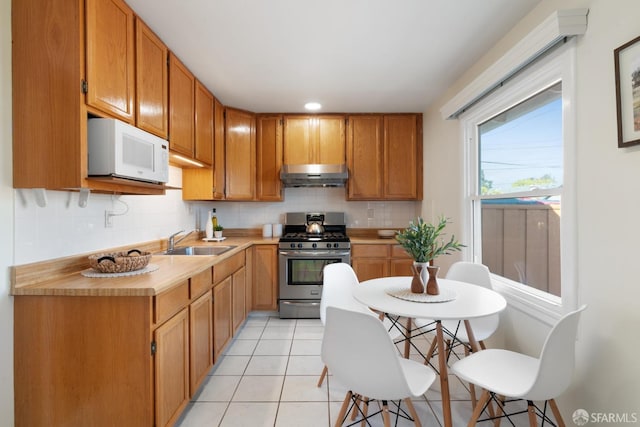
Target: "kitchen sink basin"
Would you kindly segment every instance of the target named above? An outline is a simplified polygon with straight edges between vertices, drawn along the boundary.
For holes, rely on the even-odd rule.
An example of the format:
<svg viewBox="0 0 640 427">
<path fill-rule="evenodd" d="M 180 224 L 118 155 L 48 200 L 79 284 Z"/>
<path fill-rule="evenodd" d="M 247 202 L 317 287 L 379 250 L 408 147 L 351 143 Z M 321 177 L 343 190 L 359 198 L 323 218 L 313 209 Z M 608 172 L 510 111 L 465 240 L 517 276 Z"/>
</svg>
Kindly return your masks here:
<svg viewBox="0 0 640 427">
<path fill-rule="evenodd" d="M 177 247 L 170 251 L 163 252 L 168 255 L 220 255 L 236 247 L 237 246 L 191 246 Z"/>
</svg>

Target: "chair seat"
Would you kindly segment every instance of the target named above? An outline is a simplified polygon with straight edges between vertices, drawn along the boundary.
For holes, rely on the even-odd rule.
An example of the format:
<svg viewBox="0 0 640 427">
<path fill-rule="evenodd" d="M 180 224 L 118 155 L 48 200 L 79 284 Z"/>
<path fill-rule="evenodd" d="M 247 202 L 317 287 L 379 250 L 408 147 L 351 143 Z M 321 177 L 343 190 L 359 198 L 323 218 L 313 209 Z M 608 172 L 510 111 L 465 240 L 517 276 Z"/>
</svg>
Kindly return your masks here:
<svg viewBox="0 0 640 427">
<path fill-rule="evenodd" d="M 472 383 L 485 389 L 489 389 L 499 395 L 527 399 L 526 393 L 532 388 L 538 371 L 539 359 L 522 354 L 502 349 L 488 349 L 473 354 L 453 364 L 451 371 L 461 379 Z"/>
<path fill-rule="evenodd" d="M 423 395 L 429 388 L 436 378 L 436 374 L 432 369 L 425 365 L 412 360 L 411 359 L 399 358 L 402 370 L 404 371 L 407 379 L 408 385 L 412 393 L 413 397 L 417 397 Z"/>
</svg>

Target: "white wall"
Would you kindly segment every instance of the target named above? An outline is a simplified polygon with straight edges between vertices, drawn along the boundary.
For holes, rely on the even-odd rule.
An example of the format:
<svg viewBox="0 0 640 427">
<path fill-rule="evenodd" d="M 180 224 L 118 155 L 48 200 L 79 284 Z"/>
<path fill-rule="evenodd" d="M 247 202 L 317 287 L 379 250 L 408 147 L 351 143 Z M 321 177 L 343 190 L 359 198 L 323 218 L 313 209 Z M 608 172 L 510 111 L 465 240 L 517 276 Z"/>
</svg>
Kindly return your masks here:
<svg viewBox="0 0 640 427">
<path fill-rule="evenodd" d="M 577 128 L 578 272 L 578 302 L 590 306 L 582 317 L 577 346 L 577 368 L 573 385 L 558 401 L 566 423 L 570 425 L 572 412 L 580 408 L 593 412 L 628 414 L 635 413 L 640 420 L 640 369 L 637 364 L 637 354 L 640 349 L 635 328 L 640 324 L 638 305 L 640 298 L 638 251 L 640 228 L 637 217 L 640 210 L 640 148 L 617 149 L 617 141 L 613 49 L 640 35 L 640 3 L 635 0 L 544 0 L 454 85 L 425 114 L 425 199 L 423 206 L 425 213 L 442 208 L 457 223 L 461 223 L 462 200 L 460 179 L 463 175 L 461 156 L 462 151 L 459 124 L 456 120 L 443 122 L 439 108 L 484 69 L 504 53 L 557 8 L 589 7 L 588 31 L 577 42 Z M 514 309 L 508 309 L 502 319 L 502 333 L 507 347 L 537 355 L 549 327 Z M 429 162 L 429 158 L 436 156 L 439 162 Z M 428 182 L 438 182 L 438 186 L 430 186 Z"/>
<path fill-rule="evenodd" d="M 240 202 L 182 202 L 180 190 L 170 190 L 163 196 L 116 196 L 91 194 L 86 209 L 78 206 L 78 192 L 46 191 L 47 203 L 46 207 L 39 207 L 31 190 L 15 190 L 15 256 L 13 264 L 17 265 L 108 248 L 165 238 L 178 230 L 193 230 L 198 226 L 202 229 L 207 211 L 215 207 L 220 224 L 227 228 L 261 228 L 262 224 L 282 222 L 284 213 L 288 211 L 343 211 L 347 213 L 348 227 L 405 227 L 412 218 L 418 215 L 420 204 L 416 202 L 348 202 L 344 200 L 345 188 L 293 188 L 285 190 L 285 201 L 276 203 Z M 105 228 L 105 210 L 120 215 L 112 217 L 113 227 Z"/>
<path fill-rule="evenodd" d="M 13 223 L 12 156 L 11 146 L 11 25 L 10 0 L 0 0 L 0 273 L 0 339 L 1 345 L 0 354 L 0 412 L 3 425 L 12 426 L 14 422 L 13 389 L 13 299 L 9 296 L 10 280 L 9 267 L 12 263 L 14 238 Z"/>
</svg>

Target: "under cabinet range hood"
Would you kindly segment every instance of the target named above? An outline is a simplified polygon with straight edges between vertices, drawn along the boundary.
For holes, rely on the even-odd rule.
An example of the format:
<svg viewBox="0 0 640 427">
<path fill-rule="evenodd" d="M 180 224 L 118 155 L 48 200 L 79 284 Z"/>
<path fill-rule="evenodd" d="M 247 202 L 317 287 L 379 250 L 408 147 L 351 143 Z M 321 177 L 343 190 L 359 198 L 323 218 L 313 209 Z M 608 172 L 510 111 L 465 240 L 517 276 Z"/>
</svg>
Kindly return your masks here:
<svg viewBox="0 0 640 427">
<path fill-rule="evenodd" d="M 297 164 L 295 165 L 283 165 L 280 174 L 281 179 L 285 187 L 344 187 L 348 176 L 348 170 L 346 164 Z"/>
</svg>

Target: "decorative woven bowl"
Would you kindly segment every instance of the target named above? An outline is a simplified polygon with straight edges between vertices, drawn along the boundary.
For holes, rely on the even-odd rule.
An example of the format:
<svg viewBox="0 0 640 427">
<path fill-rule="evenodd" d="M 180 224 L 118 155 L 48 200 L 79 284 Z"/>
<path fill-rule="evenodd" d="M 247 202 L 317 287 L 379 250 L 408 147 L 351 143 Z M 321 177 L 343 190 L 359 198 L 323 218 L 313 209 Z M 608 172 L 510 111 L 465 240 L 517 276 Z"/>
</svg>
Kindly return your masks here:
<svg viewBox="0 0 640 427">
<path fill-rule="evenodd" d="M 95 270 L 102 273 L 120 273 L 138 270 L 147 266 L 151 257 L 151 252 L 142 252 L 137 249 L 133 249 L 126 252 L 120 252 L 96 254 L 89 256 L 89 262 L 91 267 Z"/>
</svg>

